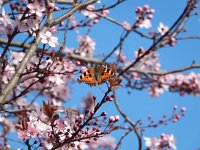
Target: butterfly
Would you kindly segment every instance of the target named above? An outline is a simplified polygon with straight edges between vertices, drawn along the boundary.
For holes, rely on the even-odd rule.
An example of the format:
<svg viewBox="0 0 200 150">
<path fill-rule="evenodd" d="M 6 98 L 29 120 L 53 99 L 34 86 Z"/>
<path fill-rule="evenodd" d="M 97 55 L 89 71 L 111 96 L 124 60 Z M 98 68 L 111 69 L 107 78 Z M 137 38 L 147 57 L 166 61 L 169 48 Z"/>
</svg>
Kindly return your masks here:
<svg viewBox="0 0 200 150">
<path fill-rule="evenodd" d="M 91 86 L 95 86 L 103 83 L 108 79 L 114 76 L 114 74 L 111 70 L 106 67 L 102 65 L 94 65 L 96 66 L 92 67 L 88 70 L 81 74 L 82 75 L 78 78 L 78 82 L 84 82 L 89 85 Z"/>
</svg>

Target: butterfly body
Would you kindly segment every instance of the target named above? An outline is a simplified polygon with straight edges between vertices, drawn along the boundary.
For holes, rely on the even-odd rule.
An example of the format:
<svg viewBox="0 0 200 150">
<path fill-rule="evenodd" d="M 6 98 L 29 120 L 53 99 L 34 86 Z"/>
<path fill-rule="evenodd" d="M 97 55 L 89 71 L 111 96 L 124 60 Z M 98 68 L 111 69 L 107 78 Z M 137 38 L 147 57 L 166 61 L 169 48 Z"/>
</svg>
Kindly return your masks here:
<svg viewBox="0 0 200 150">
<path fill-rule="evenodd" d="M 109 69 L 104 66 L 96 65 L 95 66 L 91 68 L 85 72 L 78 78 L 78 82 L 84 82 L 89 85 L 91 86 L 95 86 L 103 83 L 108 79 L 109 79 L 109 78 L 114 76 L 114 73 Z"/>
</svg>

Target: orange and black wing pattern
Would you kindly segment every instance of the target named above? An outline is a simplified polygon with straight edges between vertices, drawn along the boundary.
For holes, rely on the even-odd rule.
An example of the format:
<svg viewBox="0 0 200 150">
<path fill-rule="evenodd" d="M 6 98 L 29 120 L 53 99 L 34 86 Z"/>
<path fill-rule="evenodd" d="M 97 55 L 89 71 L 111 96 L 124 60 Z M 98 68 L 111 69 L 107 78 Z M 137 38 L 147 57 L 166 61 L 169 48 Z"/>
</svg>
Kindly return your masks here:
<svg viewBox="0 0 200 150">
<path fill-rule="evenodd" d="M 104 82 L 111 77 L 115 76 L 114 75 L 114 73 L 109 69 L 105 67 L 102 67 L 101 80 L 103 82 Z"/>
<path fill-rule="evenodd" d="M 98 83 L 96 80 L 95 81 L 93 69 L 92 68 L 88 70 L 81 74 L 82 75 L 78 78 L 78 82 L 84 82 L 89 85 L 91 86 L 95 86 L 99 84 Z"/>
</svg>

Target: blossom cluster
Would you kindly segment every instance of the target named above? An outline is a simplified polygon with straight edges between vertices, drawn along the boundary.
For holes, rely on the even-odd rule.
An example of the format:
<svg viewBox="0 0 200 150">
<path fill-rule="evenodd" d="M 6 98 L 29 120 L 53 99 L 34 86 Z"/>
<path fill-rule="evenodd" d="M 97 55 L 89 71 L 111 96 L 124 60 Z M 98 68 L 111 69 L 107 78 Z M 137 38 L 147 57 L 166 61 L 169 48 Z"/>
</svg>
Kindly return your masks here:
<svg viewBox="0 0 200 150">
<path fill-rule="evenodd" d="M 173 74 L 164 74 L 167 72 L 163 70 L 161 70 L 161 65 L 159 62 L 159 57 L 158 53 L 153 52 L 148 56 L 146 56 L 139 61 L 137 63 L 135 67 L 131 68 L 130 71 L 126 73 L 130 79 L 131 80 L 135 81 L 134 87 L 131 85 L 127 85 L 134 88 L 143 88 L 147 87 L 149 90 L 149 94 L 153 97 L 157 97 L 165 91 L 177 92 L 181 95 L 187 94 L 191 94 L 195 96 L 199 96 L 200 92 L 200 74 L 194 73 L 195 72 L 191 72 L 188 74 L 179 73 Z M 126 55 L 117 51 L 115 53 L 119 63 L 120 61 L 125 69 L 127 67 L 136 61 L 138 60 L 136 59 L 145 53 L 145 51 L 143 48 L 139 48 L 139 50 L 135 52 L 135 57 L 136 58 L 131 61 L 127 61 L 126 59 Z M 132 68 L 134 70 L 132 71 L 131 71 Z"/>
<path fill-rule="evenodd" d="M 79 35 L 77 40 L 78 40 L 79 45 L 78 46 L 77 48 L 66 48 L 64 51 L 68 54 L 66 55 L 70 55 L 71 53 L 85 57 L 89 58 L 93 57 L 94 52 L 96 43 L 95 42 L 90 36 L 86 35 L 83 36 Z"/>
<path fill-rule="evenodd" d="M 39 145 L 51 149 L 55 144 L 62 143 L 66 143 L 61 149 L 68 148 L 66 149 L 73 148 L 77 149 L 80 148 L 83 150 L 90 149 L 95 149 L 96 147 L 109 148 L 114 148 L 115 146 L 113 138 L 109 136 L 101 137 L 103 134 L 107 134 L 107 132 L 104 128 L 104 131 L 101 131 L 100 127 L 96 126 L 90 127 L 88 124 L 93 124 L 93 121 L 87 124 L 85 122 L 89 118 L 88 114 L 78 114 L 71 110 L 68 110 L 60 120 L 59 118 L 60 114 L 55 107 L 52 106 L 48 103 L 43 102 L 43 106 L 40 110 L 38 107 L 35 111 L 30 112 L 26 118 L 23 118 L 21 122 L 16 126 L 18 135 L 18 137 L 24 140 L 36 139 L 38 137 L 46 140 L 42 140 Z M 111 125 L 110 118 L 108 124 Z M 107 130 L 112 127 L 107 126 Z M 119 116 L 117 121 L 116 119 L 115 122 L 119 121 Z M 105 144 L 100 142 L 105 141 Z M 112 125 L 113 127 L 113 122 Z"/>
<path fill-rule="evenodd" d="M 160 138 L 154 137 L 150 138 L 148 137 L 144 137 L 145 142 L 145 146 L 146 146 L 148 150 L 156 150 L 167 149 L 171 149 L 175 150 L 176 148 L 174 135 L 173 134 L 169 135 L 168 135 L 164 133 L 162 133 Z"/>
<path fill-rule="evenodd" d="M 39 59 L 39 57 L 34 56 L 28 65 L 24 74 L 21 79 L 21 82 L 17 87 L 15 91 L 18 95 L 22 94 L 22 93 L 26 94 L 26 91 L 32 90 L 33 91 L 42 91 L 41 94 L 52 100 L 52 101 L 56 106 L 62 104 L 58 102 L 61 101 L 66 100 L 69 91 L 66 85 L 71 74 L 75 71 L 77 70 L 75 65 L 72 61 L 62 60 L 57 59 L 59 58 L 54 58 L 54 61 L 50 58 Z M 23 58 L 24 57 L 25 53 L 21 52 L 11 51 L 11 61 L 6 65 L 3 76 L 2 80 L 4 84 L 4 86 L 8 83 L 14 73 L 15 73 L 18 66 L 20 62 Z M 14 95 L 10 95 L 11 98 Z"/>
</svg>

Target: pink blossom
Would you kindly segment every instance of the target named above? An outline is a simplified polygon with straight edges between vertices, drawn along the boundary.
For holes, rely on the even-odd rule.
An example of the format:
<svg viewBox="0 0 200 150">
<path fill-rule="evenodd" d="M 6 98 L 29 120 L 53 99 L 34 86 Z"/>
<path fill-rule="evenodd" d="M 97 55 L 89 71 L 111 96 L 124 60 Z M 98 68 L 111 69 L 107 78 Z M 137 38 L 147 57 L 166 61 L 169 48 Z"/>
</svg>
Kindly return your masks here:
<svg viewBox="0 0 200 150">
<path fill-rule="evenodd" d="M 47 44 L 47 43 L 52 47 L 56 47 L 58 44 L 58 38 L 51 35 L 53 34 L 49 31 L 46 31 L 46 33 L 41 33 L 40 36 L 42 38 L 41 42 L 45 44 Z"/>
<path fill-rule="evenodd" d="M 19 64 L 23 58 L 24 58 L 25 54 L 24 52 L 18 52 L 13 51 L 9 52 L 11 53 L 12 60 L 11 64 L 15 65 L 19 65 Z"/>
<path fill-rule="evenodd" d="M 175 146 L 176 143 L 174 137 L 174 135 L 172 134 L 168 136 L 168 139 L 169 147 L 175 150 L 176 148 L 176 144 Z"/>
<path fill-rule="evenodd" d="M 102 12 L 103 17 L 104 16 L 107 16 L 109 14 L 109 10 L 108 9 L 104 9 Z"/>
<path fill-rule="evenodd" d="M 49 76 L 48 81 L 49 81 L 56 84 L 56 85 L 60 85 L 65 83 L 63 79 L 62 80 L 62 75 L 56 74 L 52 76 Z"/>
<path fill-rule="evenodd" d="M 59 32 L 58 31 L 58 30 L 56 26 L 54 26 L 50 28 L 49 31 L 53 34 L 57 33 L 56 34 Z"/>
<path fill-rule="evenodd" d="M 142 12 L 143 8 L 141 7 L 137 7 L 135 10 L 136 13 L 138 14 Z"/>
<path fill-rule="evenodd" d="M 76 70 L 76 65 L 71 61 L 65 61 L 64 65 L 66 72 L 70 72 L 68 73 L 73 72 Z"/>
<path fill-rule="evenodd" d="M 10 18 L 5 12 L 4 8 L 2 8 L 2 11 L 0 19 L 0 24 L 2 24 L 6 27 L 8 25 L 13 25 Z"/>
<path fill-rule="evenodd" d="M 115 144 L 115 139 L 113 137 L 109 136 L 103 136 L 105 137 L 101 137 L 96 141 L 92 141 L 88 144 L 86 145 L 88 146 L 90 150 L 94 150 L 102 148 L 100 149 L 114 149 L 116 145 Z"/>
<path fill-rule="evenodd" d="M 79 47 L 75 50 L 75 53 L 77 53 L 81 55 L 81 56 L 88 57 L 92 57 L 93 55 L 93 51 L 94 53 L 96 43 L 87 35 L 83 36 L 78 36 Z"/>
<path fill-rule="evenodd" d="M 89 5 L 85 8 L 87 9 L 82 10 L 81 13 L 87 17 L 91 18 L 92 19 L 97 18 L 98 17 L 95 12 L 92 12 L 92 10 L 96 10 L 96 9 L 93 5 Z"/>
<path fill-rule="evenodd" d="M 83 73 L 88 70 L 87 67 L 83 66 L 82 68 L 81 66 L 80 72 Z"/>
<path fill-rule="evenodd" d="M 13 33 L 14 29 L 13 23 L 11 21 L 10 17 L 7 15 L 6 14 L 4 8 L 2 8 L 2 13 L 0 17 L 0 34 L 4 35 L 5 36 L 9 36 Z"/>
<path fill-rule="evenodd" d="M 175 142 L 176 144 L 174 137 L 174 135 L 173 134 L 169 135 L 168 135 L 164 133 L 162 133 L 161 136 L 161 143 L 163 143 L 163 145 L 167 143 L 167 144 L 169 147 L 170 148 L 174 149 L 175 150 L 176 148 Z"/>
<path fill-rule="evenodd" d="M 181 110 L 182 113 L 185 113 L 186 112 L 186 108 L 184 107 L 182 107 Z"/>
<path fill-rule="evenodd" d="M 142 28 L 144 28 L 149 29 L 152 25 L 151 26 L 151 21 L 149 19 L 145 19 L 143 20 L 139 23 L 139 27 Z"/>
<path fill-rule="evenodd" d="M 161 138 L 151 137 L 153 138 L 144 137 L 145 142 L 145 146 L 150 150 L 160 150 L 166 148 L 171 148 L 175 150 L 176 149 L 175 140 L 173 135 L 168 135 L 164 133 L 162 133 L 161 136 Z"/>
<path fill-rule="evenodd" d="M 30 133 L 26 130 L 22 130 L 18 129 L 17 132 L 19 138 L 22 139 L 29 139 L 33 137 L 31 137 L 31 133 Z"/>
<path fill-rule="evenodd" d="M 109 119 L 109 121 L 110 123 L 115 122 L 115 117 L 114 116 L 110 116 Z"/>
<path fill-rule="evenodd" d="M 27 17 L 29 16 L 26 17 L 28 18 L 22 21 L 20 21 L 20 20 L 22 16 L 23 15 L 19 15 L 16 19 L 18 29 L 20 32 L 24 32 L 28 31 L 30 33 L 34 36 L 36 36 L 36 33 L 34 32 L 38 31 L 40 22 L 41 22 L 42 18 L 37 16 L 36 17 L 32 16 Z"/>
<path fill-rule="evenodd" d="M 145 142 L 145 146 L 150 150 L 159 150 L 160 148 L 160 142 L 161 140 L 155 137 L 152 138 L 144 137 Z"/>
<path fill-rule="evenodd" d="M 117 115 L 115 117 L 115 121 L 119 121 L 120 117 L 121 116 Z"/>
<path fill-rule="evenodd" d="M 161 22 L 157 28 L 158 32 L 162 35 L 164 35 L 169 29 L 169 27 L 165 25 Z"/>
<path fill-rule="evenodd" d="M 124 63 L 126 58 L 126 55 L 121 52 L 118 50 L 116 50 L 115 52 L 115 56 L 116 55 L 119 62 Z"/>
<path fill-rule="evenodd" d="M 132 27 L 131 26 L 128 22 L 124 21 L 122 24 L 123 28 L 126 30 L 131 30 Z"/>
<path fill-rule="evenodd" d="M 43 1 L 34 0 L 34 2 L 33 3 L 29 3 L 27 6 L 30 10 L 31 14 L 35 14 L 40 17 L 42 17 L 43 14 L 41 13 L 45 11 L 45 7 L 43 3 L 41 2 Z"/>
</svg>

